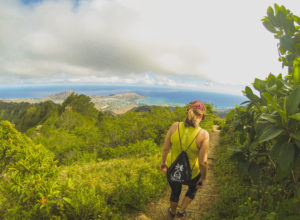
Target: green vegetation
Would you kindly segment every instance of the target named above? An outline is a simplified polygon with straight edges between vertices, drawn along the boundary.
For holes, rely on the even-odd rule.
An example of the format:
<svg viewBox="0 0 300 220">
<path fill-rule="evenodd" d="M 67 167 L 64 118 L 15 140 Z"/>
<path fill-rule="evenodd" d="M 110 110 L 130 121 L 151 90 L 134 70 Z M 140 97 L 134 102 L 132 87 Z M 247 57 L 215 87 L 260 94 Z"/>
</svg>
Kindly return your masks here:
<svg viewBox="0 0 300 220">
<path fill-rule="evenodd" d="M 51 213 L 57 213 L 61 202 L 56 198 L 59 193 L 57 190 L 57 184 L 55 180 L 58 170 L 54 159 L 54 155 L 42 146 L 34 144 L 27 137 L 15 130 L 11 124 L 6 121 L 2 121 L 0 125 L 0 158 L 1 156 L 0 165 L 0 215 L 5 218 L 10 219 L 27 219 L 39 217 L 44 217 Z M 52 203 L 57 203 L 55 208 Z"/>
<path fill-rule="evenodd" d="M 51 116 L 57 113 L 59 106 L 54 103 L 50 101 L 49 101 L 34 105 L 32 105 L 28 103 L 9 103 L 1 102 L 0 100 L 0 120 L 8 120 L 15 124 L 17 129 L 23 132 L 27 130 L 27 129 L 37 125 L 41 123 Z"/>
<path fill-rule="evenodd" d="M 231 113 L 227 114 L 226 124 L 222 132 L 222 142 L 218 154 L 218 161 L 216 171 L 219 177 L 217 181 L 220 185 L 220 192 L 221 198 L 218 202 L 211 218 L 218 219 L 300 219 L 300 213 L 298 208 L 300 203 L 300 112 L 300 70 L 299 66 L 300 56 L 300 18 L 294 15 L 283 6 L 274 5 L 268 8 L 266 17 L 262 19 L 264 26 L 279 40 L 278 49 L 280 53 L 279 61 L 288 68 L 288 76 L 270 74 L 265 80 L 256 79 L 252 85 L 257 91 L 256 95 L 248 85 L 244 92 L 248 99 L 243 106 L 237 106 Z"/>
<path fill-rule="evenodd" d="M 9 121 L 0 121 L 0 218 L 13 219 L 120 219 L 131 210 L 142 210 L 148 202 L 152 200 L 165 190 L 167 184 L 164 175 L 159 171 L 160 155 L 160 148 L 167 130 L 174 121 L 182 121 L 185 116 L 185 108 L 152 107 L 149 111 L 130 111 L 122 115 L 114 115 L 108 112 L 98 112 L 87 96 L 73 94 L 61 105 L 48 102 L 32 105 L 24 103 L 17 104 L 0 102 L 0 120 L 8 120 L 15 124 L 16 129 Z M 215 122 L 222 127 L 221 145 L 218 149 L 215 169 L 220 196 L 214 209 L 206 215 L 206 219 L 262 219 L 275 220 L 300 218 L 299 206 L 300 202 L 300 26 L 300 19 L 284 7 L 276 5 L 268 8 L 266 17 L 262 19 L 264 25 L 279 41 L 278 48 L 280 55 L 279 61 L 288 68 L 287 76 L 270 74 L 265 80 L 255 79 L 253 86 L 256 92 L 247 86 L 243 92 L 248 99 L 242 106 L 237 106 L 231 113 L 227 114 L 225 124 L 213 114 L 212 106 L 207 105 L 207 117 L 201 124 L 203 128 L 210 130 Z"/>
<path fill-rule="evenodd" d="M 0 143 L 0 168 L 0 218 L 10 219 L 121 219 L 131 210 L 142 210 L 148 202 L 161 195 L 165 190 L 167 186 L 165 175 L 160 172 L 161 148 L 166 132 L 173 122 L 185 120 L 185 108 L 152 107 L 145 111 L 130 111 L 122 115 L 115 115 L 109 112 L 98 112 L 88 96 L 72 94 L 60 105 L 48 102 L 33 105 L 24 103 L 17 104 L 0 102 Z M 214 122 L 219 122 L 218 117 L 214 115 L 211 105 L 207 105 L 207 116 L 201 127 L 211 129 Z"/>
</svg>

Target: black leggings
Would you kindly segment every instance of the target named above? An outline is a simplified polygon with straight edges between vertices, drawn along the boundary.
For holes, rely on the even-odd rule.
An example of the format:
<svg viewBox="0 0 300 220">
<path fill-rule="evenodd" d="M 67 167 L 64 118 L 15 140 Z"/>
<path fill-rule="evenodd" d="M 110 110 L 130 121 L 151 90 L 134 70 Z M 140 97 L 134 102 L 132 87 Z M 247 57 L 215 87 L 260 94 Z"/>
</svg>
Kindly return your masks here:
<svg viewBox="0 0 300 220">
<path fill-rule="evenodd" d="M 171 188 L 172 192 L 171 191 L 170 201 L 173 202 L 177 202 L 179 201 L 179 197 L 181 193 L 182 188 L 182 184 L 180 183 L 175 183 L 177 182 L 170 183 L 169 181 L 169 184 Z M 200 179 L 201 175 L 200 174 L 193 179 L 192 179 L 188 185 L 188 189 L 185 195 L 185 196 L 191 198 L 189 199 L 194 199 L 195 195 L 197 191 L 196 186 L 197 181 Z"/>
</svg>

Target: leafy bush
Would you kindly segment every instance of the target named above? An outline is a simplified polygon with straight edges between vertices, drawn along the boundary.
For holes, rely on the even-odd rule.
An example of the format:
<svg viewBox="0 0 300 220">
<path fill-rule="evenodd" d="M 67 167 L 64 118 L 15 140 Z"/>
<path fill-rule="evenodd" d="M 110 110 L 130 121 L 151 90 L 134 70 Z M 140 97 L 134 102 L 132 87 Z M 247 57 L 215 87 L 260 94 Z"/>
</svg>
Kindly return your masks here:
<svg viewBox="0 0 300 220">
<path fill-rule="evenodd" d="M 57 170 L 56 163 L 53 159 L 53 154 L 42 146 L 33 144 L 28 138 L 17 131 L 16 130 L 13 125 L 6 121 L 1 121 L 0 126 L 0 183 L 0 217 L 11 219 L 11 218 L 18 219 L 30 219 L 49 216 L 50 213 L 55 214 L 59 214 L 59 205 L 63 205 L 59 199 L 60 192 L 56 183 L 53 179 L 57 174 Z"/>
<path fill-rule="evenodd" d="M 165 191 L 167 184 L 166 178 L 160 171 L 160 147 L 169 128 L 174 121 L 184 121 L 186 112 L 185 108 L 152 107 L 146 112 L 138 112 L 130 111 L 125 114 L 118 116 L 104 112 L 98 112 L 86 96 L 72 94 L 61 106 L 50 102 L 34 105 L 21 103 L 21 104 L 0 103 L 0 119 L 7 118 L 11 120 L 33 140 L 20 133 L 8 122 L 1 122 L 0 129 L 0 218 L 12 219 L 120 219 L 131 210 L 142 210 L 147 203 Z M 207 116 L 201 125 L 205 129 L 211 129 L 214 122 L 218 120 L 214 114 L 211 106 L 207 104 Z"/>
<path fill-rule="evenodd" d="M 299 152 L 300 142 L 300 70 L 299 65 L 300 57 L 300 34 L 299 30 L 300 18 L 294 15 L 283 6 L 279 7 L 276 3 L 273 8 L 269 7 L 267 12 L 267 16 L 262 20 L 265 27 L 274 34 L 275 38 L 280 40 L 278 47 L 280 54 L 280 60 L 284 66 L 288 66 L 289 70 L 288 76 L 283 77 L 281 73 L 277 76 L 270 74 L 265 80 L 255 79 L 253 86 L 258 92 L 254 93 L 251 88 L 247 86 L 243 92 L 249 100 L 244 103 L 244 106 L 238 106 L 230 113 L 226 117 L 227 123 L 223 130 L 232 137 L 229 143 L 232 153 L 231 159 L 237 163 L 237 169 L 240 176 L 239 180 L 231 181 L 235 179 L 234 175 L 230 175 L 230 180 L 235 188 L 244 185 L 248 187 L 247 191 L 242 190 L 240 195 L 233 201 L 238 201 L 236 210 L 233 210 L 233 215 L 227 213 L 223 218 L 246 219 L 299 219 L 300 214 L 296 207 L 300 200 L 299 192 L 300 170 L 300 156 Z M 226 196 L 220 200 L 224 203 L 231 196 Z M 231 204 L 226 204 L 225 207 L 231 208 Z M 228 190 L 221 188 L 221 192 Z"/>
<path fill-rule="evenodd" d="M 58 113 L 59 105 L 56 104 L 51 101 L 48 101 L 37 104 L 21 103 L 8 103 L 0 101 L 0 110 L 1 108 L 0 120 L 8 120 L 16 125 L 16 128 L 20 131 L 24 132 L 29 129 L 37 125 L 42 123 L 50 117 L 57 114 Z"/>
<path fill-rule="evenodd" d="M 99 157 L 99 158 L 107 160 L 108 159 L 116 158 L 121 157 L 140 157 L 149 156 L 154 154 L 160 152 L 160 150 L 157 145 L 156 145 L 152 139 L 148 139 L 150 140 L 138 141 L 137 143 L 129 145 L 130 146 L 119 146 L 114 148 L 108 147 L 101 148 L 99 152 L 98 151 Z"/>
<path fill-rule="evenodd" d="M 224 219 L 234 219 L 239 216 L 240 211 L 239 208 L 240 205 L 245 203 L 245 202 L 249 196 L 248 188 L 249 189 L 248 184 L 242 181 L 236 171 L 237 169 L 237 164 L 231 161 L 232 152 L 227 150 L 232 144 L 232 133 L 227 131 L 228 124 L 221 132 L 220 144 L 217 149 L 215 161 L 216 161 L 214 169 L 215 174 L 216 178 L 215 182 L 218 183 L 218 187 L 219 195 L 220 199 L 217 201 L 213 210 L 205 216 L 205 219 L 217 219 L 215 220 Z"/>
<path fill-rule="evenodd" d="M 88 219 L 92 218 L 97 219 L 118 219 L 130 209 L 142 209 L 145 204 L 165 190 L 166 184 L 166 179 L 159 169 L 160 163 L 160 155 L 155 144 L 150 140 L 141 142 L 139 146 L 133 145 L 128 147 L 129 153 L 124 148 L 126 156 L 132 154 L 136 146 L 138 157 L 129 156 L 131 158 L 121 159 L 121 158 L 98 162 L 74 165 L 58 169 L 54 160 L 54 155 L 42 146 L 33 144 L 29 139 L 14 129 L 12 125 L 8 122 L 3 121 L 0 125 L 0 137 L 1 143 L 0 155 L 2 160 L 0 161 L 1 171 L 0 176 L 1 180 L 0 185 L 0 216 L 4 218 L 37 219 L 48 218 L 58 216 L 71 219 Z"/>
<path fill-rule="evenodd" d="M 73 191 L 66 197 L 70 198 L 68 208 L 64 213 L 71 219 L 118 219 L 131 209 L 143 209 L 144 205 L 165 190 L 167 184 L 164 175 L 159 171 L 160 161 L 160 154 L 144 157 L 131 159 L 112 159 L 107 161 L 95 162 L 82 165 L 74 165 L 63 168 L 60 174 L 60 182 L 71 182 L 73 186 Z"/>
</svg>

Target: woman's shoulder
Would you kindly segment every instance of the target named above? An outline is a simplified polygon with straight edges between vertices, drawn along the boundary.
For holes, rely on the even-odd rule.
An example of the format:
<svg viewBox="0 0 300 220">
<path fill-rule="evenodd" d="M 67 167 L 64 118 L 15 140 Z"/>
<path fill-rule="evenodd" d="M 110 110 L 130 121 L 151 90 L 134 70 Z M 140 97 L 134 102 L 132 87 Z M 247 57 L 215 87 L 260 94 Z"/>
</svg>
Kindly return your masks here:
<svg viewBox="0 0 300 220">
<path fill-rule="evenodd" d="M 199 133 L 200 135 L 205 137 L 209 137 L 209 132 L 207 130 L 203 129 L 201 129 Z"/>
<path fill-rule="evenodd" d="M 170 126 L 169 131 L 171 134 L 171 135 L 175 132 L 178 127 L 180 123 L 181 122 L 175 122 Z"/>
<path fill-rule="evenodd" d="M 180 122 L 175 122 L 171 125 L 170 129 L 172 130 L 176 130 L 180 124 Z"/>
<path fill-rule="evenodd" d="M 209 132 L 206 130 L 201 128 L 199 133 L 198 134 L 197 139 L 200 143 L 201 142 L 206 139 L 209 139 Z"/>
</svg>

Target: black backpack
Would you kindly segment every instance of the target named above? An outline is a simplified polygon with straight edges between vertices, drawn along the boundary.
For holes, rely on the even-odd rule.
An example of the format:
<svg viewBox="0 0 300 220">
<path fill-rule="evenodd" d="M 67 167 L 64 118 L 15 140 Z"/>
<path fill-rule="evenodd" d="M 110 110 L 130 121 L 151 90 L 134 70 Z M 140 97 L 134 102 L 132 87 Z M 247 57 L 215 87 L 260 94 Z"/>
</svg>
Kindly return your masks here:
<svg viewBox="0 0 300 220">
<path fill-rule="evenodd" d="M 170 166 L 167 170 L 167 178 L 170 184 L 171 183 L 175 183 L 188 184 L 191 179 L 192 175 L 192 170 L 194 168 L 195 164 L 194 162 L 193 168 L 191 169 L 188 157 L 186 152 L 192 144 L 198 135 L 200 131 L 197 134 L 184 152 L 182 149 L 180 134 L 179 127 L 179 123 L 178 126 L 178 130 L 180 145 L 182 151 L 175 160 Z"/>
</svg>

